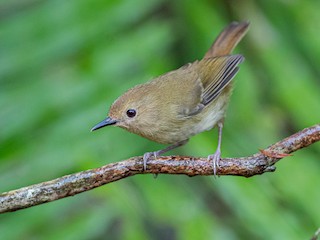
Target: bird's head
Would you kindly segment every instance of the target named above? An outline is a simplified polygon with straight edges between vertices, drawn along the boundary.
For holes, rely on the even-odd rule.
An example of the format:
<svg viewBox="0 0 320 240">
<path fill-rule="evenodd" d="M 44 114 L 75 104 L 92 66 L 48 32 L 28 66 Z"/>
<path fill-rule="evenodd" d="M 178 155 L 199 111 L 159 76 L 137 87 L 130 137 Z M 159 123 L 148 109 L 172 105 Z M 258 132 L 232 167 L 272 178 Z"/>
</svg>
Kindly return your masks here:
<svg viewBox="0 0 320 240">
<path fill-rule="evenodd" d="M 148 93 L 148 88 L 144 85 L 139 85 L 129 90 L 117 99 L 115 101 L 110 108 L 107 118 L 102 121 L 94 126 L 91 131 L 97 130 L 106 126 L 114 125 L 125 129 L 129 131 L 140 135 L 144 135 L 142 132 L 146 131 L 151 123 L 153 124 L 157 121 L 157 117 L 156 107 L 152 105 L 154 105 L 154 101 L 152 101 L 152 94 Z"/>
</svg>

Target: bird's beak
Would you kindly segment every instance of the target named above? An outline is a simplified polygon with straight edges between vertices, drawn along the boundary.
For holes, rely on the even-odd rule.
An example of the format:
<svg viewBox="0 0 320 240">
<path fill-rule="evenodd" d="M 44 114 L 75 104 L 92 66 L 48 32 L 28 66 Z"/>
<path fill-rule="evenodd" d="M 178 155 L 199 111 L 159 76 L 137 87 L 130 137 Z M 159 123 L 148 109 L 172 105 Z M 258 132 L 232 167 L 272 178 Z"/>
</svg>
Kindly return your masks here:
<svg viewBox="0 0 320 240">
<path fill-rule="evenodd" d="M 112 117 L 108 117 L 102 121 L 94 126 L 91 130 L 91 131 L 95 131 L 96 130 L 104 127 L 107 126 L 116 124 L 118 121 L 111 118 Z"/>
</svg>

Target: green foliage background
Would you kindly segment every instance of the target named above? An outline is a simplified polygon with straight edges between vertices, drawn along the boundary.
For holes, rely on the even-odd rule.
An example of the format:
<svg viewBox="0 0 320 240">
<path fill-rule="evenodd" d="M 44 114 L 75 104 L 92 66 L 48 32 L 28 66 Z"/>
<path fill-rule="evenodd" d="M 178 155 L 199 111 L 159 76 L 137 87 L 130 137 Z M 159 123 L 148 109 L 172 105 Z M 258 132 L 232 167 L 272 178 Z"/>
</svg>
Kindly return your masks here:
<svg viewBox="0 0 320 240">
<path fill-rule="evenodd" d="M 121 160 L 163 147 L 117 128 L 107 128 L 93 133 L 89 131 L 93 125 L 104 118 L 112 101 L 130 87 L 202 57 L 220 31 L 233 20 L 250 20 L 251 30 L 235 50 L 247 57 L 235 80 L 235 89 L 228 111 L 223 137 L 222 149 L 224 157 L 243 156 L 253 153 L 299 130 L 319 122 L 320 116 L 320 39 L 319 35 L 320 1 L 279 1 L 275 0 L 261 1 L 137 0 L 133 1 L 97 0 L 48 1 L 38 0 L 0 0 L 0 192 L 7 191 Z M 248 179 L 237 177 L 195 177 L 159 175 L 156 180 L 150 175 L 142 175 L 122 180 L 80 195 L 20 211 L 0 215 L 0 239 L 309 239 L 320 225 L 319 157 L 320 148 L 318 143 L 279 162 L 275 173 L 270 173 Z M 173 153 L 206 156 L 216 149 L 216 130 L 193 137 L 188 145 Z"/>
</svg>

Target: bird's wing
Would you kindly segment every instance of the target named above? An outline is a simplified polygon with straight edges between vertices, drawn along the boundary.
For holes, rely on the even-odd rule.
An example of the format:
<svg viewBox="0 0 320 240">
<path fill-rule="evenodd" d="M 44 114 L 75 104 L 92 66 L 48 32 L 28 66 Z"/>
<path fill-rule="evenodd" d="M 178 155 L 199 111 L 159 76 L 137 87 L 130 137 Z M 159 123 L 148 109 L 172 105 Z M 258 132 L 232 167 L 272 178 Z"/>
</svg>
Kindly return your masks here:
<svg viewBox="0 0 320 240">
<path fill-rule="evenodd" d="M 220 57 L 204 59 L 185 65 L 177 70 L 164 74 L 157 79 L 148 83 L 155 85 L 152 92 L 148 94 L 163 100 L 159 104 L 158 108 L 164 107 L 166 108 L 171 107 L 173 110 L 168 112 L 176 112 L 179 116 L 183 118 L 198 114 L 203 108 L 217 98 L 220 94 L 228 85 L 238 71 L 238 66 L 244 59 L 244 57 L 240 55 L 229 55 Z"/>
<path fill-rule="evenodd" d="M 238 65 L 245 60 L 242 55 L 231 55 L 229 56 L 220 57 L 209 59 L 205 59 L 201 61 L 203 65 L 204 66 L 200 66 L 200 80 L 203 86 L 202 98 L 201 103 L 204 105 L 206 105 L 213 101 L 231 81 L 239 69 Z"/>
<path fill-rule="evenodd" d="M 200 86 L 201 92 L 199 98 L 192 98 L 198 103 L 194 102 L 192 104 L 188 104 L 184 111 L 187 116 L 191 116 L 196 114 L 200 112 L 203 108 L 217 98 L 221 93 L 228 85 L 233 78 L 239 69 L 238 65 L 245 59 L 242 55 L 231 55 L 227 56 L 204 59 L 198 62 L 194 62 L 198 66 L 193 66 L 194 71 L 196 71 L 197 79 L 192 79 Z"/>
</svg>

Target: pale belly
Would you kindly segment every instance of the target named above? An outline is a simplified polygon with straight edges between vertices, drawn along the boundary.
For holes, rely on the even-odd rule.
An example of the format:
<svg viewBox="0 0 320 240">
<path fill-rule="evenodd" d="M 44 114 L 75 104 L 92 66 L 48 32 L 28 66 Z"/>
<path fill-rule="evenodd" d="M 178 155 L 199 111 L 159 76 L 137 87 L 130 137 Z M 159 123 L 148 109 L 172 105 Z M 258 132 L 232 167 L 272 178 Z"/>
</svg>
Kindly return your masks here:
<svg viewBox="0 0 320 240">
<path fill-rule="evenodd" d="M 227 104 L 227 99 L 217 99 L 219 100 L 207 106 L 207 110 L 206 107 L 199 115 L 201 116 L 201 120 L 197 123 L 195 125 L 192 131 L 191 135 L 195 135 L 201 132 L 210 130 L 211 129 L 217 125 L 217 123 L 223 119 L 225 115 Z"/>
</svg>

